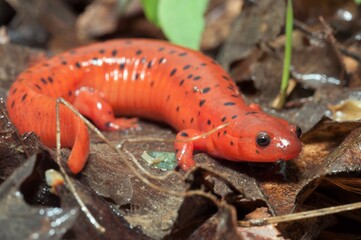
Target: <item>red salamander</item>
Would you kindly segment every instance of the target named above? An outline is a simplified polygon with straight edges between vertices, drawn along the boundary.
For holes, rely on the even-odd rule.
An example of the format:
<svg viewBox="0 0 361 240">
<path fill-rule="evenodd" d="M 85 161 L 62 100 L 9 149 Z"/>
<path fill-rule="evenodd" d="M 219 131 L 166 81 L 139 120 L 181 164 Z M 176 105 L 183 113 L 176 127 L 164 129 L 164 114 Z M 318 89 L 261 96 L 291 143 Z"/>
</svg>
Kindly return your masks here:
<svg viewBox="0 0 361 240">
<path fill-rule="evenodd" d="M 131 40 L 115 40 L 74 49 L 31 67 L 19 75 L 9 91 L 7 105 L 10 118 L 21 133 L 32 131 L 36 133 L 44 144 L 50 147 L 56 147 L 56 118 L 55 111 L 56 99 L 61 97 L 73 104 L 83 115 L 92 120 L 100 130 L 116 130 L 130 128 L 137 124 L 135 119 L 116 118 L 120 115 L 144 117 L 165 122 L 179 131 L 176 137 L 175 148 L 178 166 L 185 170 L 194 167 L 193 150 L 205 151 L 212 156 L 233 161 L 270 162 L 293 159 L 298 156 L 302 148 L 299 139 L 301 132 L 299 128 L 282 119 L 265 114 L 256 104 L 246 105 L 237 87 L 225 70 L 212 59 L 198 52 L 161 41 L 153 40 L 129 39 Z M 84 122 L 64 105 L 60 105 L 61 145 L 72 148 L 68 161 L 68 166 L 73 173 L 79 173 L 83 168 L 89 155 L 89 139 L 88 130 Z M 193 141 L 181 141 L 187 138 L 198 136 L 228 122 L 226 127 Z"/>
</svg>

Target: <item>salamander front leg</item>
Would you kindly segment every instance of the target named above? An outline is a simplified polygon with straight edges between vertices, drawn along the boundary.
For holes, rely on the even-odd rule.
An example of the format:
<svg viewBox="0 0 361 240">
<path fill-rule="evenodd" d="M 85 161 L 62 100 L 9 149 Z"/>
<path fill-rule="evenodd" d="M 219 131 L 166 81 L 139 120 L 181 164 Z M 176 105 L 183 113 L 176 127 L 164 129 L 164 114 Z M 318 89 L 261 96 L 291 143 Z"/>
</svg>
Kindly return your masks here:
<svg viewBox="0 0 361 240">
<path fill-rule="evenodd" d="M 111 131 L 116 130 L 120 130 L 132 128 L 137 128 L 138 126 L 136 118 L 132 118 L 128 119 L 124 118 L 115 118 L 113 110 L 108 102 L 107 102 L 101 97 L 99 93 L 89 91 L 85 90 L 81 90 L 77 95 L 75 100 L 73 104 L 79 111 L 83 115 L 87 117 L 92 120 L 97 127 L 102 130 L 106 130 Z"/>
<path fill-rule="evenodd" d="M 186 171 L 191 169 L 195 166 L 195 162 L 193 158 L 193 151 L 195 150 L 199 150 L 203 151 L 206 149 L 205 138 L 205 137 L 200 138 L 195 140 L 191 140 L 191 138 L 198 136 L 202 134 L 202 132 L 192 129 L 187 129 L 182 131 L 177 134 L 174 146 L 178 163 L 178 167 Z"/>
</svg>

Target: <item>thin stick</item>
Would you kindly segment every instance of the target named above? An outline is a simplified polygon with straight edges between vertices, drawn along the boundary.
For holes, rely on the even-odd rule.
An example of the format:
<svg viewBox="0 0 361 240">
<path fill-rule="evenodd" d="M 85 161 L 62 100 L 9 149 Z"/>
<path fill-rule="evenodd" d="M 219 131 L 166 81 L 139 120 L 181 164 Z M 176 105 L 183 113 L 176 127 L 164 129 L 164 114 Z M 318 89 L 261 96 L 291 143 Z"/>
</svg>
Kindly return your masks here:
<svg viewBox="0 0 361 240">
<path fill-rule="evenodd" d="M 356 203 L 349 204 L 338 206 L 325 208 L 314 210 L 309 211 L 290 214 L 285 215 L 266 218 L 257 219 L 253 219 L 246 221 L 238 221 L 238 225 L 241 227 L 262 226 L 262 225 L 273 224 L 284 222 L 288 222 L 292 221 L 299 220 L 316 217 L 328 215 L 342 212 L 349 211 L 361 208 L 361 201 Z"/>
<path fill-rule="evenodd" d="M 101 225 L 100 225 L 93 215 L 91 213 L 82 200 L 77 192 L 75 187 L 74 185 L 68 176 L 65 170 L 62 165 L 60 157 L 61 142 L 60 119 L 59 104 L 60 102 L 57 98 L 56 107 L 56 156 L 56 160 L 59 166 L 60 170 L 64 177 L 66 184 L 78 203 L 81 208 L 81 210 L 86 216 L 89 220 L 91 224 L 95 227 L 95 229 L 101 233 L 103 233 L 107 230 Z"/>
</svg>

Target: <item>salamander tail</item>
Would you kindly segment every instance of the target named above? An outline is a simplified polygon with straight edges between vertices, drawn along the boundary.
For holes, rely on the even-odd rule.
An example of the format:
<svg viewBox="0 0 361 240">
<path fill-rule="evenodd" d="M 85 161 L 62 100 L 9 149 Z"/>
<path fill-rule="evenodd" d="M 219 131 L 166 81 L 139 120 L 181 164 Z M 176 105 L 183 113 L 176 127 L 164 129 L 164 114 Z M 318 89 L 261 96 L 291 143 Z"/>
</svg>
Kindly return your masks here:
<svg viewBox="0 0 361 240">
<path fill-rule="evenodd" d="M 87 160 L 89 153 L 89 146 L 90 144 L 89 139 L 88 130 L 85 124 L 82 120 L 75 116 L 74 119 L 76 127 L 74 135 L 75 136 L 74 143 L 71 153 L 68 159 L 68 165 L 71 171 L 75 174 L 79 173 L 83 168 L 87 161 Z"/>
</svg>

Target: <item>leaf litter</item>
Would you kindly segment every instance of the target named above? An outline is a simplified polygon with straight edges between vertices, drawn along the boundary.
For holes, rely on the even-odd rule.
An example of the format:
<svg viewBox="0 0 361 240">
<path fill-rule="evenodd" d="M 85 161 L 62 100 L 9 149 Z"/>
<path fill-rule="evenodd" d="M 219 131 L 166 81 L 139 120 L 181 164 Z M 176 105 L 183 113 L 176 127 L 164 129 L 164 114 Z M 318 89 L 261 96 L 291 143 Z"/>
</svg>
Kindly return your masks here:
<svg viewBox="0 0 361 240">
<path fill-rule="evenodd" d="M 125 238 L 196 238 L 203 237 L 231 239 L 261 236 L 255 234 L 252 228 L 237 228 L 237 220 L 285 214 L 346 203 L 360 201 L 357 194 L 360 150 L 359 144 L 360 128 L 359 120 L 332 120 L 332 106 L 349 100 L 360 101 L 359 84 L 360 77 L 359 46 L 352 41 L 345 45 L 334 44 L 324 37 L 326 30 L 322 24 L 316 26 L 319 32 L 315 34 L 315 28 L 306 28 L 297 21 L 294 37 L 299 44 L 294 57 L 292 75 L 298 85 L 288 98 L 287 110 L 276 112 L 266 107 L 278 92 L 283 46 L 277 44 L 283 21 L 285 8 L 270 0 L 244 6 L 238 24 L 221 51 L 220 58 L 225 67 L 229 68 L 242 91 L 247 92 L 247 100 L 262 104 L 272 114 L 277 114 L 299 124 L 305 132 L 302 138 L 304 149 L 300 157 L 285 164 L 265 164 L 235 163 L 216 160 L 203 153 L 194 155 L 199 166 L 182 178 L 177 172 L 164 180 L 151 180 L 162 188 L 182 192 L 188 189 L 197 192 L 190 192 L 183 197 L 156 191 L 139 180 L 123 163 L 134 156 L 147 171 L 156 176 L 163 176 L 164 172 L 147 165 L 141 158 L 143 151 L 173 151 L 172 143 L 141 141 L 146 137 L 161 139 L 172 139 L 175 135 L 169 128 L 142 121 L 142 131 L 110 133 L 105 134 L 115 145 L 123 141 L 123 150 L 131 154 L 128 159 L 122 159 L 106 145 L 93 136 L 89 161 L 83 173 L 72 178 L 79 194 L 93 214 L 107 230 L 106 235 L 99 235 L 80 210 L 77 223 L 66 233 L 66 237 L 84 238 L 93 236 L 115 238 L 121 235 Z M 258 232 L 271 231 L 266 237 L 292 238 L 326 236 L 333 230 L 321 231 L 340 220 L 338 215 L 258 227 Z M 10 125 L 6 123 L 1 126 L 5 141 L 0 142 L 0 149 L 5 157 L 0 161 L 2 181 L 6 179 L 20 164 L 28 160 L 22 148 L 37 149 L 36 138 L 32 135 L 20 137 L 7 129 Z M 11 81 L 27 63 L 28 52 L 16 46 L 2 45 L 13 49 L 4 56 L 24 57 L 25 61 L 11 65 L 15 60 L 0 63 L 2 91 L 6 91 Z M 62 186 L 58 191 L 59 201 L 47 201 L 57 206 L 74 208 L 78 207 L 72 194 Z M 358 222 L 355 212 L 341 214 L 348 224 Z M 28 191 L 26 198 L 39 203 L 39 191 Z M 254 24 L 249 31 L 258 30 L 253 34 L 246 35 L 242 21 Z M 339 114 L 353 115 L 353 109 L 348 113 L 343 109 L 338 108 Z M 343 55 L 340 59 L 334 51 L 336 46 Z M 65 150 L 61 153 L 65 160 L 69 151 Z M 338 25 L 350 29 L 352 25 Z M 332 13 L 324 19 L 332 19 Z M 265 11 L 273 7 L 275 11 Z M 275 18 L 280 21 L 266 20 Z M 29 138 L 35 141 L 26 142 Z M 17 142 L 23 139 L 26 143 Z"/>
</svg>

